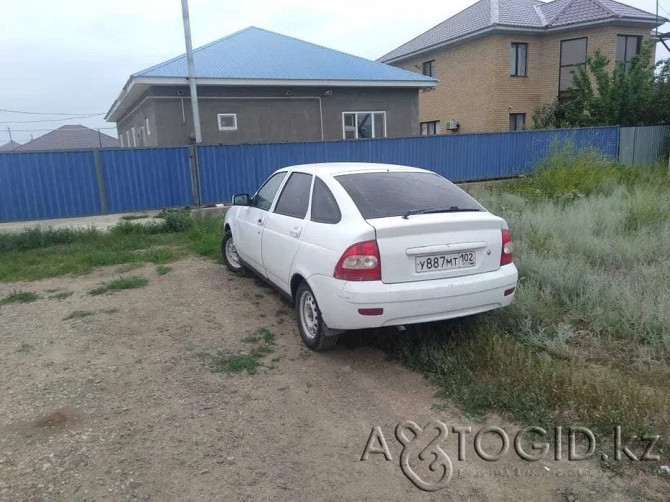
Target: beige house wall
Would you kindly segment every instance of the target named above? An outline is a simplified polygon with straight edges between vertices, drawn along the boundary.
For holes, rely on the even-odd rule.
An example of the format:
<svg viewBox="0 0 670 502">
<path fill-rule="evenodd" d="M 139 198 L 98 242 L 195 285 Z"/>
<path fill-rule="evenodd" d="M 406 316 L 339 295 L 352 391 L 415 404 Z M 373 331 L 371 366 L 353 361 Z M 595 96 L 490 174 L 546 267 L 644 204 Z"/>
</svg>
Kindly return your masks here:
<svg viewBox="0 0 670 502">
<path fill-rule="evenodd" d="M 509 130 L 509 113 L 526 113 L 526 124 L 531 125 L 534 111 L 538 105 L 553 101 L 558 95 L 561 41 L 575 38 L 588 37 L 587 52 L 591 56 L 599 48 L 613 63 L 616 56 L 616 38 L 618 34 L 649 37 L 651 29 L 626 26 L 608 26 L 532 36 L 524 35 L 490 35 L 394 64 L 419 74 L 422 70 L 422 62 L 435 59 L 435 75 L 440 81 L 437 89 L 421 91 L 419 97 L 420 122 L 440 121 L 444 133 L 444 122 L 455 118 L 460 124 L 459 133 L 505 131 Z M 509 49 L 512 42 L 528 43 L 527 77 L 513 77 L 509 75 Z"/>
</svg>

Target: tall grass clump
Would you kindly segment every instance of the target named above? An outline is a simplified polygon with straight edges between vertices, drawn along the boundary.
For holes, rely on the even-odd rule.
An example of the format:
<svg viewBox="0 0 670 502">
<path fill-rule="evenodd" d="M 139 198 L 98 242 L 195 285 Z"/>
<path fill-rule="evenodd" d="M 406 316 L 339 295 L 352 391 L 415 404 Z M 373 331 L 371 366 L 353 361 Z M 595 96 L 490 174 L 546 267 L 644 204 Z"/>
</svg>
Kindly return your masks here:
<svg viewBox="0 0 670 502">
<path fill-rule="evenodd" d="M 648 181 L 660 178 L 658 170 L 634 168 L 621 165 L 604 156 L 596 150 L 576 151 L 568 146 L 543 160 L 532 174 L 508 182 L 500 186 L 500 191 L 519 195 L 529 200 L 537 200 L 548 199 L 555 201 L 569 202 L 575 199 L 596 193 L 608 193 L 613 189 L 622 184 L 629 186 L 641 181 Z"/>
<path fill-rule="evenodd" d="M 12 251 L 23 251 L 79 242 L 92 242 L 101 237 L 101 231 L 92 227 L 86 229 L 39 227 L 29 228 L 17 233 L 0 233 L 0 253 Z"/>
</svg>

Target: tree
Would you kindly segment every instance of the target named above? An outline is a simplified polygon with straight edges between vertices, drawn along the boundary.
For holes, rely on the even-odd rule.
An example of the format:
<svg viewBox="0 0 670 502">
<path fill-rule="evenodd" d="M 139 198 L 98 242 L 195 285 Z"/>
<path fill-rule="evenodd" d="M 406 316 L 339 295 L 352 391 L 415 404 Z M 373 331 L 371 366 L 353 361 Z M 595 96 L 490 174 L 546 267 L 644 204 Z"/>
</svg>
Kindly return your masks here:
<svg viewBox="0 0 670 502">
<path fill-rule="evenodd" d="M 573 85 L 566 96 L 536 108 L 533 118 L 535 128 L 585 127 L 619 125 L 628 126 L 670 123 L 670 60 L 655 65 L 651 65 L 652 42 L 645 42 L 639 55 L 635 56 L 628 67 L 621 63 L 616 63 L 610 72 L 610 61 L 601 51 L 596 51 L 592 57 L 587 58 L 586 64 L 575 72 Z"/>
</svg>

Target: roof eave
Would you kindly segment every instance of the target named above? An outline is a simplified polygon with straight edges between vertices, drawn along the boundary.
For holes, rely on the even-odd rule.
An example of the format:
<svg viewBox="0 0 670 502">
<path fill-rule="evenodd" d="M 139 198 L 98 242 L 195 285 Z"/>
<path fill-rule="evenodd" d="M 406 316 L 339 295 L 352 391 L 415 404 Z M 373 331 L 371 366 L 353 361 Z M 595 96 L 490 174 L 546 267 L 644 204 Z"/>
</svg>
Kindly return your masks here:
<svg viewBox="0 0 670 502">
<path fill-rule="evenodd" d="M 197 86 L 231 86 L 282 87 L 360 87 L 367 88 L 371 87 L 392 88 L 435 88 L 440 80 L 428 78 L 413 80 L 331 80 L 327 79 L 319 80 L 289 79 L 232 79 L 210 78 L 196 78 Z M 105 116 L 105 120 L 109 122 L 117 122 L 121 115 L 120 110 L 134 87 L 139 85 L 150 86 L 189 85 L 188 77 L 148 77 L 136 76 L 129 79 L 119 96 Z"/>
<path fill-rule="evenodd" d="M 650 28 L 661 25 L 669 21 L 664 18 L 659 18 L 658 21 L 645 18 L 605 18 L 600 20 L 557 26 L 534 27 L 528 26 L 502 25 L 492 25 L 480 30 L 475 31 L 455 38 L 444 41 L 398 56 L 386 59 L 381 58 L 376 61 L 388 64 L 392 64 L 404 61 L 420 55 L 442 49 L 468 41 L 499 32 L 520 34 L 539 35 L 592 27 L 597 27 L 607 24 L 637 24 L 650 26 Z"/>
</svg>

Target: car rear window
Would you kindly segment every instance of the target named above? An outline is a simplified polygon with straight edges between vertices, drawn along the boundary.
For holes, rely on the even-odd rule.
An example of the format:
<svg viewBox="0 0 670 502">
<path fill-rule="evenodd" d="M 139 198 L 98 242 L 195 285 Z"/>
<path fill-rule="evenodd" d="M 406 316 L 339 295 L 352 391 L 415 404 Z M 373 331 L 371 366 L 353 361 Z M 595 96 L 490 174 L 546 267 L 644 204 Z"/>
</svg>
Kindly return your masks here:
<svg viewBox="0 0 670 502">
<path fill-rule="evenodd" d="M 365 219 L 369 219 L 402 216 L 411 211 L 416 211 L 434 208 L 439 209 L 458 208 L 462 210 L 483 210 L 481 206 L 463 191 L 442 177 L 434 173 L 416 172 L 374 172 L 339 175 L 335 177 L 352 199 Z"/>
</svg>

